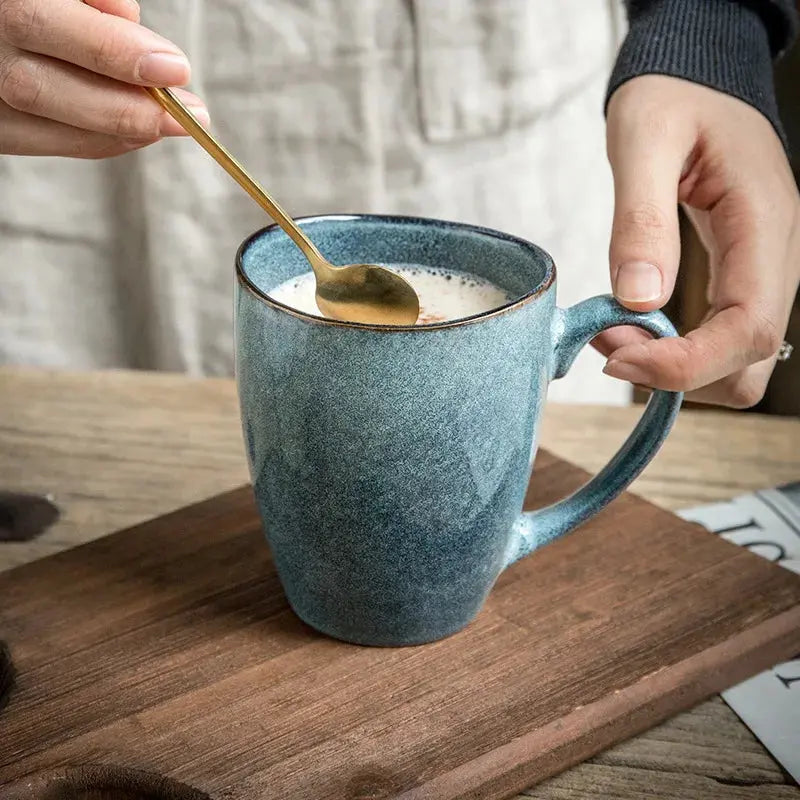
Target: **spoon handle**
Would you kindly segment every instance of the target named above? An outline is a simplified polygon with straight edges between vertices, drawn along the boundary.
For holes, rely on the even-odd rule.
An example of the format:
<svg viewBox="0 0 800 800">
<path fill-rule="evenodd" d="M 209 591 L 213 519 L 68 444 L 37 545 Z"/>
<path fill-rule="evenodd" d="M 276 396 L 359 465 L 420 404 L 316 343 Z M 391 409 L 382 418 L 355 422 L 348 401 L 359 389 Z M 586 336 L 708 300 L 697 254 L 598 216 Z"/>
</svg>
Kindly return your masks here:
<svg viewBox="0 0 800 800">
<path fill-rule="evenodd" d="M 149 87 L 145 90 L 172 116 L 181 124 L 184 128 L 268 214 L 300 248 L 316 272 L 318 268 L 329 269 L 328 264 L 314 245 L 290 217 L 245 170 L 232 154 L 205 129 L 191 112 L 169 88 L 159 88 Z"/>
</svg>

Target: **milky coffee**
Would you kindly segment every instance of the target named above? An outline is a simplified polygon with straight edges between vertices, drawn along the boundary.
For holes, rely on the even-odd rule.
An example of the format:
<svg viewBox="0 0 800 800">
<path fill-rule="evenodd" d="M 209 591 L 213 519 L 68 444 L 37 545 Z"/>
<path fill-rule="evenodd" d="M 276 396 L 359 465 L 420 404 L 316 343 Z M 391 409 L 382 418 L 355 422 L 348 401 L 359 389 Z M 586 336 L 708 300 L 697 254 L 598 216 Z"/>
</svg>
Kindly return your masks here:
<svg viewBox="0 0 800 800">
<path fill-rule="evenodd" d="M 420 301 L 420 313 L 417 324 L 428 324 L 463 318 L 488 311 L 503 305 L 510 300 L 508 293 L 489 281 L 472 274 L 414 265 L 393 265 L 389 267 L 408 281 L 416 291 Z M 294 309 L 316 316 L 323 316 L 317 307 L 314 299 L 315 285 L 313 273 L 308 272 L 285 282 L 269 292 L 270 297 Z"/>
</svg>

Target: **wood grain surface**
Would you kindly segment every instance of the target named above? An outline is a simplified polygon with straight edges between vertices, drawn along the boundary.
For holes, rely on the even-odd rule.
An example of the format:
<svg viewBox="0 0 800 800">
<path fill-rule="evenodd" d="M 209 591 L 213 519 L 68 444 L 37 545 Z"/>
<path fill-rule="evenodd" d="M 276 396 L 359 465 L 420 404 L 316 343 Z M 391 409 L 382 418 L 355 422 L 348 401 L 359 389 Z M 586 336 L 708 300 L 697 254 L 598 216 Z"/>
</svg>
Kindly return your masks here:
<svg viewBox="0 0 800 800">
<path fill-rule="evenodd" d="M 571 535 L 516 564 L 500 578 L 481 616 L 463 632 L 436 644 L 412 648 L 364 648 L 337 642 L 306 628 L 289 610 L 262 534 L 248 486 L 130 529 L 0 575 L 0 631 L 8 643 L 17 678 L 1 720 L 0 789 L 11 800 L 41 800 L 49 789 L 31 795 L 29 775 L 58 775 L 63 766 L 101 765 L 164 776 L 218 799 L 317 800 L 505 798 L 800 650 L 800 577 L 629 494 Z M 587 474 L 546 454 L 539 455 L 526 506 L 538 507 L 579 486 Z"/>
<path fill-rule="evenodd" d="M 49 554 L 235 486 L 246 480 L 234 388 L 228 380 L 195 380 L 175 375 L 120 372 L 74 374 L 0 367 L 0 489 L 54 495 L 62 518 L 38 540 L 0 544 L 0 570 Z M 722 702 L 714 699 L 527 791 L 525 795 L 548 800 L 675 798 L 719 799 L 738 798 L 800 798 L 800 792 Z M 800 421 L 704 411 L 682 415 L 665 447 L 633 489 L 669 509 L 726 498 L 745 491 L 797 479 Z M 638 409 L 588 406 L 548 406 L 541 440 L 549 449 L 593 471 L 600 467 L 634 424 Z"/>
</svg>

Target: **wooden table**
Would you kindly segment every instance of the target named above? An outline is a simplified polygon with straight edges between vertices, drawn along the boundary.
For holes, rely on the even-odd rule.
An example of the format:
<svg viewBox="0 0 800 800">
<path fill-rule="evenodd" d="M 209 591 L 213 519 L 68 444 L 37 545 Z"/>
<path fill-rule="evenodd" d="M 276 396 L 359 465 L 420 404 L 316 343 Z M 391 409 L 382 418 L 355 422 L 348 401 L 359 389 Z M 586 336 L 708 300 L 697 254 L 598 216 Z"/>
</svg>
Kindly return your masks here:
<svg viewBox="0 0 800 800">
<path fill-rule="evenodd" d="M 67 548 L 241 484 L 247 479 L 233 382 L 216 379 L 195 380 L 176 375 L 124 372 L 74 374 L 0 367 L 0 489 L 53 495 L 63 514 L 59 522 L 40 538 L 28 543 L 0 543 L 0 570 Z M 721 700 L 715 699 L 528 791 L 524 796 L 552 800 L 610 799 L 715 800 L 763 798 L 800 800 L 799 790 Z M 698 410 L 683 413 L 663 450 L 633 488 L 647 498 L 671 509 L 709 502 L 800 477 L 800 421 Z M 553 405 L 547 408 L 540 442 L 551 451 L 590 470 L 598 470 L 632 427 L 640 409 Z"/>
</svg>

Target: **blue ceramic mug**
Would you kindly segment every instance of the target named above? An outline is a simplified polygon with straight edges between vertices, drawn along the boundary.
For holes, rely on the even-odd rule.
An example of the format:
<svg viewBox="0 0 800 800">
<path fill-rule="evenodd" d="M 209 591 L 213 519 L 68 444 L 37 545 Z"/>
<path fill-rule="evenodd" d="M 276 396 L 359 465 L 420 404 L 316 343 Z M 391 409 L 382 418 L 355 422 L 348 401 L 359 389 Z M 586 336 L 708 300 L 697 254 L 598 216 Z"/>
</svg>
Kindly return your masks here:
<svg viewBox="0 0 800 800">
<path fill-rule="evenodd" d="M 654 456 L 673 423 L 682 398 L 678 393 L 655 391 L 636 429 L 606 467 L 575 494 L 541 511 L 521 513 L 537 431 L 549 381 L 564 375 L 580 349 L 601 331 L 616 325 L 636 325 L 657 336 L 676 335 L 664 314 L 628 312 L 608 296 L 597 296 L 565 310 L 556 308 L 555 267 L 549 254 L 529 242 L 484 228 L 426 219 L 345 215 L 309 218 L 299 222 L 332 263 L 412 263 L 477 274 L 506 290 L 514 299 L 499 309 L 457 321 L 411 327 L 374 326 L 325 320 L 299 312 L 269 298 L 270 289 L 309 269 L 298 248 L 275 226 L 256 233 L 244 242 L 237 255 L 236 360 L 243 429 L 256 500 L 280 578 L 292 608 L 308 625 L 339 639 L 370 645 L 405 645 L 432 641 L 456 632 L 474 619 L 500 572 L 516 560 L 576 527 L 620 493 Z"/>
</svg>

